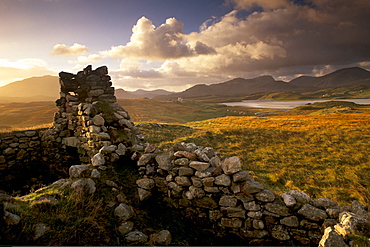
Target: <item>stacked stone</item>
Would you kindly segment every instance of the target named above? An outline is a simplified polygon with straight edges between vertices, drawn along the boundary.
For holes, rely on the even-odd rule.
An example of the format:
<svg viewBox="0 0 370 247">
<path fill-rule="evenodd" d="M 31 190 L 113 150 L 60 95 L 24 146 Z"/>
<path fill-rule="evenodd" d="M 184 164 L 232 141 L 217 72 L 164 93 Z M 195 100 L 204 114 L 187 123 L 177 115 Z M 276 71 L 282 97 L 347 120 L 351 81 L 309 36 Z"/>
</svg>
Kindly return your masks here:
<svg viewBox="0 0 370 247">
<path fill-rule="evenodd" d="M 81 162 L 89 162 L 90 158 L 98 152 L 103 146 L 106 149 L 101 152 L 113 153 L 109 150 L 121 150 L 115 155 L 111 155 L 110 159 L 117 159 L 126 147 L 132 147 L 139 144 L 140 139 L 143 139 L 138 129 L 132 122 L 128 113 L 121 106 L 116 103 L 116 99 L 108 71 L 107 66 L 102 66 L 93 71 L 90 64 L 82 71 L 75 74 L 64 72 L 60 72 L 61 96 L 56 102 L 59 110 L 54 117 L 54 129 L 62 139 L 62 145 L 78 148 Z"/>
<path fill-rule="evenodd" d="M 279 196 L 268 190 L 260 183 L 256 181 L 248 172 L 242 169 L 241 163 L 238 157 L 232 157 L 223 159 L 210 147 L 203 148 L 191 143 L 176 143 L 169 154 L 159 154 L 154 148 L 148 149 L 153 153 L 144 153 L 137 162 L 142 179 L 137 180 L 139 198 L 146 201 L 152 194 L 153 190 L 158 190 L 162 195 L 164 200 L 170 203 L 173 207 L 180 208 L 185 215 L 213 224 L 212 229 L 218 229 L 214 232 L 226 230 L 235 233 L 246 240 L 250 244 L 264 244 L 268 243 L 279 244 L 317 245 L 322 237 L 324 229 L 335 225 L 339 220 L 339 214 L 347 209 L 341 209 L 337 203 L 327 198 L 313 200 L 304 192 L 292 190 Z"/>
</svg>

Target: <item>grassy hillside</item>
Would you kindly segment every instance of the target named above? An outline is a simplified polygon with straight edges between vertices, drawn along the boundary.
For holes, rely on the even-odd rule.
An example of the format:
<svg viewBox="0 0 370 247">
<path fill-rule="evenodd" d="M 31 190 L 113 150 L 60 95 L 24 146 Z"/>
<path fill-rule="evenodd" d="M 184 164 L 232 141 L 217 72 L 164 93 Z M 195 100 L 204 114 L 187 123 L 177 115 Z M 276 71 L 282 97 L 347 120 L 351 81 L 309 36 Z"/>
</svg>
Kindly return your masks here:
<svg viewBox="0 0 370 247">
<path fill-rule="evenodd" d="M 142 132 L 148 137 L 150 142 L 159 143 L 160 148 L 168 148 L 172 142 L 193 142 L 200 145 L 213 147 L 225 156 L 237 155 L 241 158 L 245 169 L 249 170 L 263 183 L 272 190 L 279 193 L 292 189 L 298 189 L 304 191 L 315 198 L 324 197 L 330 198 L 342 204 L 347 204 L 356 199 L 366 204 L 370 204 L 370 158 L 368 149 L 370 142 L 370 113 L 346 113 L 314 116 L 306 115 L 295 115 L 260 117 L 226 117 L 190 123 L 182 126 L 164 126 L 160 128 L 153 126 L 142 127 Z"/>
</svg>

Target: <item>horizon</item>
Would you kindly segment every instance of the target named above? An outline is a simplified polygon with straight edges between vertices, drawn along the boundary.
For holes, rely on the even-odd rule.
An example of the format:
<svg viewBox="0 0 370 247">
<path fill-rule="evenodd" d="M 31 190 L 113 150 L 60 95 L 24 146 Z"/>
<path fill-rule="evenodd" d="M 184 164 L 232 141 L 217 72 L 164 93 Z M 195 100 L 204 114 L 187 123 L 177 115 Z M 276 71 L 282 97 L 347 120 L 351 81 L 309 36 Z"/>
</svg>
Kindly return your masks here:
<svg viewBox="0 0 370 247">
<path fill-rule="evenodd" d="M 370 71 L 370 33 L 365 20 L 369 20 L 370 2 L 363 0 L 355 0 L 350 2 L 343 0 L 328 1 L 318 0 L 280 0 L 276 1 L 252 0 L 196 0 L 182 1 L 152 0 L 126 1 L 112 0 L 108 2 L 99 0 L 26 0 L 22 1 L 2 0 L 0 4 L 0 20 L 8 24 L 0 27 L 1 32 L 7 34 L 0 37 L 0 87 L 9 83 L 32 77 L 47 75 L 57 75 L 61 70 L 75 73 L 91 63 L 96 68 L 106 64 L 112 77 L 113 86 L 129 91 L 162 89 L 174 92 L 179 92 L 198 84 L 213 84 L 220 83 L 236 78 L 249 79 L 264 75 L 270 75 L 276 80 L 287 82 L 300 76 L 321 76 L 343 68 L 358 67 Z"/>
</svg>

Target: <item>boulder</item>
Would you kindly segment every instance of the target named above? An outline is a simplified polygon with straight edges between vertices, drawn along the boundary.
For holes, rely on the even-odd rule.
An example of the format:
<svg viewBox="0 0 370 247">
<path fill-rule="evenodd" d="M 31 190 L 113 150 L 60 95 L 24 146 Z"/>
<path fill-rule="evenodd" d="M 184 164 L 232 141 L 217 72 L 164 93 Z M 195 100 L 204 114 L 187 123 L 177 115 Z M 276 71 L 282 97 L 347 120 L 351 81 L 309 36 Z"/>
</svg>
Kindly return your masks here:
<svg viewBox="0 0 370 247">
<path fill-rule="evenodd" d="M 167 230 L 163 230 L 159 232 L 154 234 L 150 235 L 150 242 L 154 244 L 152 245 L 162 245 L 166 246 L 170 244 L 172 240 L 172 236 L 170 232 Z"/>
<path fill-rule="evenodd" d="M 126 221 L 128 222 L 123 222 L 119 227 L 118 229 L 121 234 L 125 235 L 130 232 L 131 232 L 134 226 L 134 223 L 130 221 Z"/>
<path fill-rule="evenodd" d="M 148 242 L 148 236 L 143 233 L 139 231 L 133 231 L 126 234 L 125 239 L 128 242 L 133 242 L 144 243 Z"/>
<path fill-rule="evenodd" d="M 126 221 L 131 218 L 134 214 L 134 210 L 133 210 L 132 206 L 130 206 L 124 203 L 120 203 L 119 206 L 116 207 L 114 211 L 115 216 L 116 216 L 122 221 Z"/>
<path fill-rule="evenodd" d="M 328 216 L 325 211 L 317 208 L 309 204 L 306 204 L 302 206 L 302 208 L 297 213 L 308 219 L 314 221 L 320 221 L 326 219 Z"/>
<path fill-rule="evenodd" d="M 348 247 L 348 246 L 344 241 L 342 237 L 334 230 L 330 227 L 329 227 L 325 229 L 324 234 L 321 239 L 319 243 L 319 247 Z"/>
<path fill-rule="evenodd" d="M 201 172 L 207 170 L 205 169 L 209 168 L 210 164 L 205 162 L 195 161 L 193 161 L 189 163 L 189 166 L 194 169 Z"/>
<path fill-rule="evenodd" d="M 230 175 L 238 172 L 242 170 L 241 164 L 239 159 L 237 156 L 233 156 L 233 157 L 226 158 L 222 163 L 222 169 L 226 175 Z"/>
</svg>

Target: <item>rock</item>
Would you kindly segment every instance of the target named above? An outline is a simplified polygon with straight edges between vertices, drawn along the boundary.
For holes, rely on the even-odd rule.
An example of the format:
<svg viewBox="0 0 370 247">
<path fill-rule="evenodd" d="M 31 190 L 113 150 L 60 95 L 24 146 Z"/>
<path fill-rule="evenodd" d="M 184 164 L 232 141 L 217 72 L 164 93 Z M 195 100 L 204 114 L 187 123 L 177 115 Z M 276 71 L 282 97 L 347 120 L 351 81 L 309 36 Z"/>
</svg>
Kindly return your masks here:
<svg viewBox="0 0 370 247">
<path fill-rule="evenodd" d="M 151 153 L 155 152 L 156 148 L 156 145 L 154 144 L 150 144 L 148 143 L 145 148 L 144 152 L 147 153 Z"/>
<path fill-rule="evenodd" d="M 309 203 L 315 207 L 326 210 L 327 209 L 329 208 L 338 209 L 340 208 L 339 204 L 327 198 L 321 198 L 313 200 Z"/>
<path fill-rule="evenodd" d="M 209 218 L 211 222 L 214 222 L 222 218 L 223 214 L 222 215 L 221 211 L 217 210 L 210 210 L 209 213 Z"/>
<path fill-rule="evenodd" d="M 189 163 L 189 166 L 194 169 L 201 172 L 207 170 L 205 169 L 209 168 L 210 164 L 205 162 L 193 161 Z"/>
<path fill-rule="evenodd" d="M 103 154 L 107 154 L 115 152 L 117 150 L 117 146 L 113 145 L 108 145 L 110 146 L 104 146 L 98 151 Z"/>
<path fill-rule="evenodd" d="M 144 189 L 149 190 L 153 189 L 155 186 L 155 181 L 152 179 L 146 178 L 142 178 L 144 179 L 140 179 L 136 181 L 136 183 L 139 187 Z"/>
<path fill-rule="evenodd" d="M 154 156 L 153 154 L 144 154 L 141 156 L 140 157 L 137 163 L 138 166 L 146 166 Z"/>
<path fill-rule="evenodd" d="M 215 179 L 215 184 L 217 185 L 226 186 L 230 186 L 231 184 L 231 180 L 229 176 L 225 174 L 222 174 L 218 176 Z"/>
<path fill-rule="evenodd" d="M 6 225 L 15 225 L 19 224 L 21 219 L 20 216 L 17 215 L 9 212 L 7 211 L 5 211 L 4 214 L 4 221 Z"/>
<path fill-rule="evenodd" d="M 91 194 L 95 193 L 96 189 L 95 182 L 90 178 L 89 178 L 86 180 L 88 188 L 88 193 Z"/>
<path fill-rule="evenodd" d="M 62 144 L 67 146 L 74 147 L 79 147 L 80 145 L 80 140 L 76 137 L 66 137 L 62 139 Z"/>
<path fill-rule="evenodd" d="M 103 154 L 102 153 L 98 153 L 96 154 L 91 158 L 91 162 L 93 166 L 101 166 L 105 164 L 105 159 Z"/>
<path fill-rule="evenodd" d="M 212 187 L 214 184 L 215 178 L 213 177 L 205 177 L 207 178 L 203 178 L 202 181 L 204 186 L 207 187 Z"/>
<path fill-rule="evenodd" d="M 33 240 L 36 240 L 43 236 L 49 229 L 50 231 L 50 227 L 43 223 L 39 223 L 35 225 L 34 230 L 35 236 L 34 234 Z"/>
<path fill-rule="evenodd" d="M 246 212 L 241 205 L 237 207 L 221 207 L 221 212 L 223 212 L 223 214 L 230 218 L 246 218 Z"/>
<path fill-rule="evenodd" d="M 89 169 L 89 166 L 87 165 L 74 165 L 69 168 L 69 174 L 70 178 L 78 178 L 83 176 L 83 173 Z"/>
<path fill-rule="evenodd" d="M 178 158 L 180 159 L 176 159 L 174 163 L 175 163 L 176 166 L 185 166 L 182 168 L 186 168 L 184 167 L 189 168 L 187 167 L 189 164 L 189 159 L 187 158 Z"/>
<path fill-rule="evenodd" d="M 245 182 L 241 189 L 241 191 L 248 194 L 252 194 L 257 193 L 263 190 L 264 188 L 264 186 L 260 183 L 259 183 L 255 181 L 249 180 Z"/>
<path fill-rule="evenodd" d="M 222 163 L 220 158 L 217 156 L 213 157 L 212 157 L 209 162 L 211 166 L 216 168 L 217 167 L 221 166 Z"/>
<path fill-rule="evenodd" d="M 226 175 L 230 175 L 238 172 L 242 170 L 240 161 L 238 157 L 237 156 L 233 156 L 233 157 L 226 158 L 222 163 L 222 169 Z"/>
<path fill-rule="evenodd" d="M 4 156 L 0 156 L 0 164 L 2 164 L 6 162 L 6 160 Z"/>
<path fill-rule="evenodd" d="M 251 230 L 253 231 L 242 229 L 241 231 L 241 235 L 245 238 L 258 239 L 262 239 L 264 238 L 269 234 L 268 231 L 264 230 Z"/>
<path fill-rule="evenodd" d="M 204 197 L 200 198 L 197 198 L 193 200 L 193 204 L 195 207 L 199 207 L 209 209 L 216 209 L 218 206 L 217 202 L 213 199 L 209 197 Z"/>
<path fill-rule="evenodd" d="M 339 224 L 335 225 L 335 229 L 338 233 L 344 237 L 349 236 L 355 235 L 368 236 L 370 235 L 370 222 L 362 216 L 349 212 L 344 212 L 340 214 L 340 220 Z"/>
<path fill-rule="evenodd" d="M 328 216 L 325 211 L 317 208 L 309 204 L 306 204 L 302 206 L 302 208 L 297 213 L 308 219 L 314 221 L 320 221 L 326 219 Z"/>
<path fill-rule="evenodd" d="M 159 232 L 151 235 L 150 237 L 150 241 L 155 245 L 162 245 L 166 246 L 170 244 L 172 240 L 172 236 L 170 232 L 167 230 L 163 230 Z"/>
<path fill-rule="evenodd" d="M 191 177 L 191 180 L 194 187 L 199 187 L 199 188 L 203 186 L 203 183 L 201 179 L 196 177 Z"/>
<path fill-rule="evenodd" d="M 134 223 L 130 221 L 126 221 L 128 222 L 123 222 L 119 227 L 118 229 L 121 234 L 125 235 L 131 231 L 132 231 L 133 227 L 134 227 Z"/>
<path fill-rule="evenodd" d="M 220 199 L 219 204 L 220 206 L 225 207 L 235 207 L 237 204 L 237 200 L 238 202 L 237 198 L 236 198 L 232 196 L 222 196 Z"/>
<path fill-rule="evenodd" d="M 28 137 L 32 137 L 36 135 L 36 131 L 33 131 L 29 130 L 31 131 L 26 131 L 24 134 Z"/>
<path fill-rule="evenodd" d="M 295 205 L 296 205 L 297 202 L 296 199 L 292 196 L 286 193 L 282 193 L 282 198 L 286 206 L 291 207 Z"/>
<path fill-rule="evenodd" d="M 360 203 L 359 201 L 355 200 L 352 203 L 351 208 L 351 212 L 353 212 L 353 213 L 358 215 L 365 216 L 367 213 L 365 209 L 365 206 Z"/>
<path fill-rule="evenodd" d="M 94 133 L 100 133 L 101 131 L 101 127 L 94 125 L 90 125 L 89 128 L 89 132 Z"/>
<path fill-rule="evenodd" d="M 134 214 L 134 210 L 133 210 L 132 206 L 130 206 L 124 203 L 120 203 L 116 208 L 114 211 L 115 216 L 116 216 L 122 221 L 126 221 L 131 218 Z"/>
<path fill-rule="evenodd" d="M 126 146 L 124 144 L 120 143 L 119 145 L 118 143 L 117 150 L 115 151 L 118 155 L 122 156 L 125 155 L 125 154 L 127 150 Z"/>
<path fill-rule="evenodd" d="M 335 219 L 339 219 L 339 214 L 343 212 L 341 211 L 343 210 L 337 209 L 328 208 L 327 210 L 326 208 L 326 213 L 328 214 L 330 218 Z"/>
<path fill-rule="evenodd" d="M 99 126 L 104 126 L 105 122 L 105 119 L 100 115 L 95 115 L 92 119 L 93 124 Z"/>
<path fill-rule="evenodd" d="M 348 246 L 344 241 L 342 237 L 335 231 L 330 227 L 329 227 L 325 229 L 324 234 L 321 239 L 319 243 L 319 247 L 348 247 Z"/>
<path fill-rule="evenodd" d="M 233 182 L 241 182 L 251 179 L 252 177 L 250 176 L 248 171 L 242 170 L 244 171 L 240 171 L 234 174 L 233 175 Z"/>
<path fill-rule="evenodd" d="M 156 160 L 159 168 L 167 171 L 172 169 L 173 167 L 172 163 L 171 163 L 169 155 L 159 155 L 155 158 Z"/>
<path fill-rule="evenodd" d="M 192 186 L 190 186 L 189 189 L 189 191 L 193 198 L 202 198 L 206 195 L 205 194 L 204 190 L 198 187 Z"/>
<path fill-rule="evenodd" d="M 96 169 L 94 169 L 91 171 L 91 175 L 89 175 L 93 178 L 100 178 L 101 176 L 100 172 Z"/>
<path fill-rule="evenodd" d="M 285 193 L 293 197 L 294 197 L 297 202 L 303 205 L 303 204 L 307 204 L 309 203 L 311 199 L 310 200 L 310 196 L 305 193 L 301 191 L 295 190 L 291 190 Z"/>
<path fill-rule="evenodd" d="M 185 176 L 177 176 L 175 179 L 175 181 L 178 185 L 183 186 L 188 186 L 192 185 L 192 184 L 189 178 Z"/>
<path fill-rule="evenodd" d="M 275 200 L 275 196 L 274 193 L 269 190 L 264 190 L 260 192 L 255 195 L 256 199 L 262 202 L 273 202 Z"/>
<path fill-rule="evenodd" d="M 131 231 L 133 232 L 129 232 L 125 237 L 126 241 L 129 242 L 135 242 L 144 243 L 148 242 L 148 236 L 143 233 L 139 231 Z"/>
<path fill-rule="evenodd" d="M 264 229 L 265 226 L 263 221 L 262 220 L 254 219 L 252 223 L 254 229 L 260 230 Z"/>
<path fill-rule="evenodd" d="M 187 158 L 191 160 L 196 160 L 196 157 L 198 157 L 194 154 L 187 151 L 178 151 L 174 153 L 174 156 L 177 157 L 183 157 Z"/>
<path fill-rule="evenodd" d="M 179 176 L 190 176 L 194 175 L 194 170 L 192 168 L 188 167 L 180 167 L 178 173 L 179 171 Z M 176 165 L 176 162 L 175 163 Z"/>
<path fill-rule="evenodd" d="M 194 151 L 194 152 L 197 156 L 199 160 L 206 162 L 209 162 L 209 158 L 202 150 L 198 149 Z"/>
<path fill-rule="evenodd" d="M 298 227 L 299 225 L 299 221 L 297 217 L 295 216 L 288 216 L 290 217 L 286 217 L 280 220 L 280 223 L 283 225 L 290 227 Z"/>
<path fill-rule="evenodd" d="M 85 192 L 89 190 L 89 187 L 87 181 L 80 179 L 76 181 L 71 184 L 71 189 L 75 191 L 76 192 L 81 193 Z"/>
<path fill-rule="evenodd" d="M 195 176 L 200 178 L 204 178 L 212 176 L 212 174 L 215 168 L 211 167 L 208 168 L 204 171 L 197 171 L 195 172 Z"/>
<path fill-rule="evenodd" d="M 152 196 L 152 193 L 150 191 L 140 188 L 138 188 L 138 194 L 140 201 L 142 201 L 146 200 Z"/>
<path fill-rule="evenodd" d="M 102 132 L 98 133 L 98 134 L 100 138 L 100 140 L 105 141 L 109 141 L 110 139 L 110 135 L 108 133 L 104 132 Z"/>
<path fill-rule="evenodd" d="M 289 233 L 285 227 L 281 225 L 277 225 L 273 227 L 271 231 L 271 236 L 278 240 L 285 241 L 290 239 L 290 237 Z"/>
<path fill-rule="evenodd" d="M 106 185 L 112 187 L 118 188 L 118 186 L 115 182 L 110 180 L 106 180 Z"/>
<path fill-rule="evenodd" d="M 285 205 L 278 203 L 266 203 L 265 205 L 265 209 L 272 213 L 277 214 L 281 216 L 288 216 L 289 214 L 289 207 L 288 209 Z"/>
<path fill-rule="evenodd" d="M 222 218 L 221 220 L 221 224 L 223 227 L 236 228 L 241 228 L 243 223 L 239 218 Z"/>
</svg>

